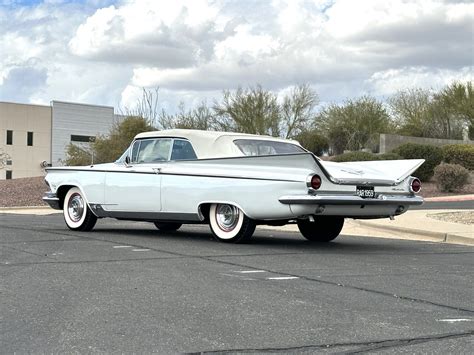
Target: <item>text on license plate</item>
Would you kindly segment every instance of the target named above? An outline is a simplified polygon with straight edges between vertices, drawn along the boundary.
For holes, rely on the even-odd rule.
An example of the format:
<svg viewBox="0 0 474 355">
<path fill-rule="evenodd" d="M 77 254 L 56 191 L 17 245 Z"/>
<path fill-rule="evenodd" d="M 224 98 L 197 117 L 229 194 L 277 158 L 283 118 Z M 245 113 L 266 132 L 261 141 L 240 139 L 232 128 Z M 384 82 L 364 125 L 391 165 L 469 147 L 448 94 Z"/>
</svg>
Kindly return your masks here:
<svg viewBox="0 0 474 355">
<path fill-rule="evenodd" d="M 374 198 L 375 196 L 374 186 L 357 186 L 356 188 L 356 192 L 359 197 L 366 198 Z"/>
</svg>

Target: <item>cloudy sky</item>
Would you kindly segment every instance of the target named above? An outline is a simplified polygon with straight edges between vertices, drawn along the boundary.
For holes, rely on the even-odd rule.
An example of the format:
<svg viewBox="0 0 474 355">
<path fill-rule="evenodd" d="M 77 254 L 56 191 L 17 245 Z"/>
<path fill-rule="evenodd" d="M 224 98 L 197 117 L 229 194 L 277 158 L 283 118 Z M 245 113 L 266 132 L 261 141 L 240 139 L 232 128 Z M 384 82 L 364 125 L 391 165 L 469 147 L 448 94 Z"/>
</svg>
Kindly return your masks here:
<svg viewBox="0 0 474 355">
<path fill-rule="evenodd" d="M 132 1 L 92 0 L 70 1 L 50 0 L 40 1 L 0 0 L 0 101 L 48 104 L 52 100 L 59 100 L 127 107 L 133 106 L 142 87 L 160 87 L 160 101 L 163 108 L 173 112 L 181 100 L 190 108 L 205 99 L 210 104 L 223 90 L 260 83 L 263 87 L 281 94 L 294 84 L 308 83 L 317 91 L 322 102 L 340 102 L 347 98 L 368 94 L 383 98 L 403 88 L 412 87 L 439 88 L 453 80 L 472 80 L 474 68 L 474 1 L 390 0 L 372 0 L 213 0 L 142 0 Z"/>
</svg>

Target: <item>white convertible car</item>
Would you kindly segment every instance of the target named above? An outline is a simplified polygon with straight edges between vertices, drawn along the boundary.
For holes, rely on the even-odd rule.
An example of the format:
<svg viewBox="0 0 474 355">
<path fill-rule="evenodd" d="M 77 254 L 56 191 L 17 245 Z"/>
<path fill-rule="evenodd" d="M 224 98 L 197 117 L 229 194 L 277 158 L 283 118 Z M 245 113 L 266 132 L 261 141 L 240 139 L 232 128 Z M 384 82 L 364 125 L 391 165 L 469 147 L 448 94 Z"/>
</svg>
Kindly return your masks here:
<svg viewBox="0 0 474 355">
<path fill-rule="evenodd" d="M 256 135 L 192 130 L 167 130 L 138 134 L 123 155 L 114 163 L 77 167 L 53 167 L 47 169 L 46 182 L 51 191 L 42 199 L 53 208 L 62 209 L 67 226 L 72 230 L 89 231 L 94 227 L 98 218 L 110 217 L 118 219 L 153 222 L 160 231 L 175 231 L 184 223 L 208 223 L 216 239 L 226 242 L 243 242 L 251 238 L 257 224 L 280 225 L 296 223 L 303 236 L 310 241 L 327 242 L 337 237 L 342 229 L 345 218 L 363 219 L 388 218 L 404 213 L 410 206 L 422 204 L 424 199 L 415 195 L 422 188 L 419 179 L 410 176 L 425 160 L 403 160 L 339 163 L 322 161 L 294 141 Z"/>
</svg>

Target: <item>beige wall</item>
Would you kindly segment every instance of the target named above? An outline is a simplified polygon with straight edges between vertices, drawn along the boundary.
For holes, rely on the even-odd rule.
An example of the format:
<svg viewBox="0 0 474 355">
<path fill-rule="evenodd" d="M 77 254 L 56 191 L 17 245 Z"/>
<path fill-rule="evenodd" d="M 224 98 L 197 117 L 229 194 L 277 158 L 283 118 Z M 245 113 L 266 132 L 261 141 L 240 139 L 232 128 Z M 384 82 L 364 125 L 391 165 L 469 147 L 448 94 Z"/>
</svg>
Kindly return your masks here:
<svg viewBox="0 0 474 355">
<path fill-rule="evenodd" d="M 23 104 L 0 102 L 0 149 L 9 154 L 12 161 L 12 166 L 6 166 L 0 170 L 0 180 L 5 179 L 5 170 L 11 170 L 13 178 L 40 176 L 45 175 L 40 165 L 42 161 L 50 162 L 51 156 L 51 106 L 46 106 Z M 6 145 L 6 130 L 13 130 L 13 145 Z M 33 132 L 33 146 L 27 146 L 27 132 Z"/>
</svg>

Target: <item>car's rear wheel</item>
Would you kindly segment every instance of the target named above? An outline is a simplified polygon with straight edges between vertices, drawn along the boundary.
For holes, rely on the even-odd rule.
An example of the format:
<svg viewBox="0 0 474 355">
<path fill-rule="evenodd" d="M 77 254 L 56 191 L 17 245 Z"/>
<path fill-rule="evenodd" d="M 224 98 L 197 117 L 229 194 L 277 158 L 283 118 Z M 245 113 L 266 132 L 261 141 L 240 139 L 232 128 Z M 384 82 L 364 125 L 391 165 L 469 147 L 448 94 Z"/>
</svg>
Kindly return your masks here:
<svg viewBox="0 0 474 355">
<path fill-rule="evenodd" d="M 181 223 L 165 222 L 154 222 L 155 226 L 161 231 L 167 232 L 171 231 L 175 231 L 179 229 L 182 225 Z"/>
<path fill-rule="evenodd" d="M 76 187 L 72 187 L 74 188 L 69 189 L 65 197 L 63 205 L 63 213 L 66 224 L 70 230 L 84 231 L 88 231 L 92 230 L 96 223 L 97 218 L 91 211 L 80 189 Z"/>
<path fill-rule="evenodd" d="M 334 240 L 340 233 L 343 227 L 344 223 L 344 218 L 336 216 L 314 216 L 314 223 L 308 219 L 297 220 L 297 224 L 299 229 L 302 235 L 308 240 L 314 242 L 328 242 Z"/>
<path fill-rule="evenodd" d="M 255 221 L 247 217 L 242 210 L 235 206 L 230 204 L 214 204 L 210 206 L 209 217 L 211 230 L 216 239 L 223 242 L 234 243 L 242 243 L 248 241 L 252 236 L 256 227 Z"/>
</svg>

